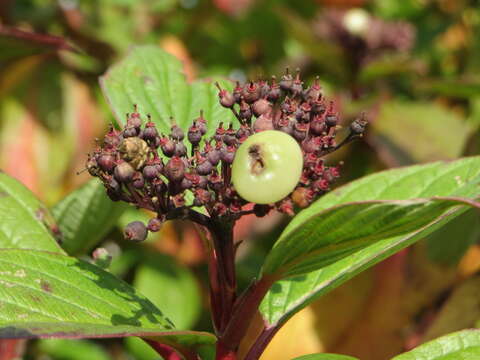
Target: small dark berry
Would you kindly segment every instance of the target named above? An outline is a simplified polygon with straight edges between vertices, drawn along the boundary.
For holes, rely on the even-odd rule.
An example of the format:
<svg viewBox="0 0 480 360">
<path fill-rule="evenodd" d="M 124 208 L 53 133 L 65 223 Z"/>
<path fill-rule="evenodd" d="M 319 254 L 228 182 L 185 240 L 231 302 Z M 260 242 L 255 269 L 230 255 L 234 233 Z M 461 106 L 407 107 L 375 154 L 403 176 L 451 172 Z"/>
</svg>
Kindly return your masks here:
<svg viewBox="0 0 480 360">
<path fill-rule="evenodd" d="M 124 230 L 124 235 L 125 239 L 130 241 L 139 242 L 144 241 L 147 237 L 148 232 L 146 226 L 140 221 L 136 221 L 129 223 Z"/>
<path fill-rule="evenodd" d="M 286 72 L 285 73 L 282 77 L 279 83 L 280 88 L 285 91 L 290 91 L 293 84 L 293 78 L 291 74 L 289 72 L 289 68 L 286 68 Z"/>
<path fill-rule="evenodd" d="M 144 167 L 142 172 L 145 179 L 150 180 L 154 179 L 155 178 L 159 175 L 158 165 L 148 165 Z"/>
<path fill-rule="evenodd" d="M 219 90 L 218 97 L 219 95 L 220 103 L 221 105 L 226 108 L 232 108 L 235 103 L 235 97 L 231 93 L 226 90 L 221 88 L 217 81 L 215 84 Z"/>
<path fill-rule="evenodd" d="M 194 122 L 192 126 L 189 128 L 188 135 L 188 139 L 191 144 L 195 146 L 197 146 L 200 142 L 202 138 L 202 134 L 196 122 Z"/>
<path fill-rule="evenodd" d="M 132 186 L 137 189 L 143 189 L 145 183 L 143 175 L 139 172 L 135 172 L 135 173 L 133 176 L 132 182 Z"/>
<path fill-rule="evenodd" d="M 170 139 L 166 138 L 161 138 L 160 143 L 161 149 L 164 155 L 168 157 L 170 157 L 174 155 L 176 147 L 175 143 Z"/>
<path fill-rule="evenodd" d="M 184 138 L 184 133 L 182 129 L 175 124 L 171 126 L 171 138 L 178 141 L 182 141 Z"/>
<path fill-rule="evenodd" d="M 165 176 L 171 181 L 175 182 L 179 182 L 183 180 L 185 172 L 185 165 L 183 161 L 178 156 L 174 156 L 169 160 L 164 169 Z"/>
<path fill-rule="evenodd" d="M 253 129 L 255 132 L 259 132 L 269 130 L 273 130 L 274 128 L 273 122 L 272 118 L 270 114 L 264 114 L 257 118 L 253 125 Z"/>
<path fill-rule="evenodd" d="M 187 153 L 187 149 L 183 142 L 177 142 L 175 145 L 175 150 L 174 154 L 175 156 L 182 157 L 186 155 Z"/>
<path fill-rule="evenodd" d="M 158 232 L 160 229 L 163 223 L 159 218 L 153 218 L 149 220 L 147 227 L 148 231 L 153 232 Z"/>
<path fill-rule="evenodd" d="M 252 116 L 252 112 L 250 107 L 247 102 L 246 103 L 243 99 L 240 104 L 239 115 L 240 119 L 245 121 L 250 122 Z"/>
<path fill-rule="evenodd" d="M 149 121 L 146 125 L 144 130 L 143 131 L 143 139 L 147 140 L 148 141 L 155 141 L 155 139 L 158 135 L 158 133 L 154 123 L 150 122 Z"/>
<path fill-rule="evenodd" d="M 264 98 L 257 100 L 252 106 L 252 110 L 255 116 L 258 117 L 261 115 L 270 113 L 272 108 L 272 106 L 270 102 Z"/>
<path fill-rule="evenodd" d="M 134 137 L 137 136 L 138 132 L 138 130 L 136 128 L 132 127 L 128 127 L 124 129 L 123 133 L 122 133 L 124 138 Z"/>
<path fill-rule="evenodd" d="M 195 195 L 195 205 L 197 206 L 201 206 L 205 205 L 209 203 L 211 199 L 211 193 L 205 189 L 199 188 L 200 189 L 196 189 L 194 193 Z"/>
<path fill-rule="evenodd" d="M 116 164 L 115 163 L 115 158 L 113 155 L 107 154 L 103 154 L 98 157 L 97 161 L 99 168 L 108 173 L 112 172 Z"/>
<path fill-rule="evenodd" d="M 251 82 L 245 86 L 243 92 L 243 97 L 246 103 L 251 104 L 255 102 L 260 98 L 261 93 L 261 89 L 255 82 Z"/>
<path fill-rule="evenodd" d="M 267 99 L 272 102 L 275 102 L 280 98 L 281 94 L 281 90 L 279 84 L 276 83 L 276 77 L 274 76 L 272 76 L 272 81 L 269 92 L 268 91 Z"/>
<path fill-rule="evenodd" d="M 213 169 L 213 165 L 206 159 L 205 158 L 202 162 L 197 165 L 196 170 L 199 175 L 207 175 L 211 173 Z"/>
<path fill-rule="evenodd" d="M 233 96 L 235 100 L 236 103 L 240 104 L 242 95 L 243 93 L 243 88 L 237 80 L 236 85 L 233 91 Z"/>
<path fill-rule="evenodd" d="M 327 129 L 327 127 L 323 119 L 319 117 L 315 117 L 311 123 L 310 124 L 310 133 L 314 135 L 322 135 Z"/>
<path fill-rule="evenodd" d="M 294 126 L 293 130 L 292 135 L 296 140 L 300 142 L 304 140 L 306 136 L 308 129 L 309 125 L 310 124 L 306 123 L 297 122 Z"/>
<path fill-rule="evenodd" d="M 216 166 L 220 160 L 220 151 L 216 149 L 212 149 L 206 153 L 206 156 L 208 160 L 212 166 Z"/>
<path fill-rule="evenodd" d="M 333 114 L 327 114 L 327 115 L 325 119 L 325 123 L 328 127 L 332 127 L 336 126 L 338 122 L 338 118 L 337 115 Z"/>
<path fill-rule="evenodd" d="M 122 162 L 116 166 L 114 170 L 114 173 L 115 179 L 121 183 L 127 183 L 131 181 L 133 177 L 135 171 L 131 165 L 126 162 Z"/>
<path fill-rule="evenodd" d="M 367 126 L 367 122 L 364 118 L 360 118 L 355 120 L 350 124 L 350 131 L 355 135 L 362 135 L 365 130 L 366 124 Z"/>
<path fill-rule="evenodd" d="M 235 147 L 231 146 L 227 146 L 226 148 L 222 148 L 221 153 L 221 160 L 225 163 L 229 164 L 233 163 L 233 162 L 235 155 L 235 151 L 236 151 Z"/>
</svg>

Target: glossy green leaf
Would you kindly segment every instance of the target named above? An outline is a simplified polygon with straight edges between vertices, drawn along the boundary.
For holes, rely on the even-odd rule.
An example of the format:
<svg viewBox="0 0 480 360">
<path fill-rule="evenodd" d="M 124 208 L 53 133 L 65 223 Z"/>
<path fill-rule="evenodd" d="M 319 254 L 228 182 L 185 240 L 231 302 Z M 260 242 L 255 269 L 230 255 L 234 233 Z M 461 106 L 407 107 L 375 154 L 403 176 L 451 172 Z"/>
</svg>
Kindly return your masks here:
<svg viewBox="0 0 480 360">
<path fill-rule="evenodd" d="M 450 162 L 440 162 L 390 170 L 365 177 L 328 194 L 297 215 L 286 228 L 267 257 L 263 269 L 264 274 L 285 277 L 300 275 L 320 269 L 381 240 L 414 232 L 433 222 L 449 209 L 480 196 L 480 157 L 472 157 Z"/>
<path fill-rule="evenodd" d="M 297 357 L 292 360 L 357 360 L 359 359 L 350 356 L 338 354 L 320 353 L 318 354 L 311 354 L 298 357 Z"/>
<path fill-rule="evenodd" d="M 406 353 L 396 356 L 391 360 L 475 360 L 480 359 L 480 330 L 464 330 L 441 337 L 426 343 Z"/>
<path fill-rule="evenodd" d="M 132 112 L 133 105 L 137 104 L 141 114 L 151 114 L 152 118 L 161 132 L 169 133 L 173 118 L 176 124 L 185 129 L 189 127 L 194 119 L 198 117 L 200 110 L 203 110 L 210 134 L 214 132 L 217 124 L 222 121 L 228 123 L 235 120 L 231 111 L 222 107 L 218 101 L 218 91 L 212 82 L 202 81 L 196 81 L 190 84 L 186 82 L 181 63 L 178 59 L 155 46 L 140 46 L 133 48 L 127 57 L 117 64 L 110 68 L 100 81 L 104 93 L 119 123 L 124 123 L 126 113 Z M 222 86 L 231 88 L 232 84 L 226 81 L 222 81 Z"/>
<path fill-rule="evenodd" d="M 133 336 L 154 337 L 165 342 L 187 346 L 208 345 L 215 342 L 215 337 L 209 334 L 175 330 L 173 324 L 149 301 L 127 284 L 112 275 L 93 265 L 68 256 L 40 251 L 11 249 L 13 250 L 0 250 L 0 306 L 2 310 L 0 317 L 0 338 L 24 338 L 51 337 L 74 338 L 117 337 Z"/>
<path fill-rule="evenodd" d="M 178 329 L 187 329 L 192 328 L 200 314 L 201 306 L 201 297 L 196 279 L 188 268 L 177 263 L 172 258 L 165 256 L 158 255 L 147 259 L 137 268 L 133 286 L 146 296 L 170 318 L 175 324 Z"/>
<path fill-rule="evenodd" d="M 55 235 L 58 235 L 58 229 L 50 213 L 47 209 L 26 187 L 16 180 L 4 173 L 0 171 L 0 248 L 24 248 L 49 251 L 62 253 L 63 251 L 58 244 Z"/>
<path fill-rule="evenodd" d="M 92 179 L 84 185 L 70 194 L 53 207 L 52 212 L 58 224 L 63 236 L 63 248 L 70 254 L 82 253 L 89 250 L 99 242 L 115 225 L 120 216 L 128 206 L 123 203 L 111 201 L 106 194 L 105 189 L 101 182 L 97 179 Z"/>
<path fill-rule="evenodd" d="M 339 286 L 362 271 L 404 248 L 423 238 L 456 217 L 467 211 L 467 208 L 460 207 L 451 210 L 424 228 L 407 235 L 390 238 L 377 242 L 338 261 L 319 270 L 302 275 L 279 281 L 273 284 L 260 306 L 260 311 L 268 327 L 276 327 L 280 326 L 296 313 L 321 296 Z"/>
</svg>

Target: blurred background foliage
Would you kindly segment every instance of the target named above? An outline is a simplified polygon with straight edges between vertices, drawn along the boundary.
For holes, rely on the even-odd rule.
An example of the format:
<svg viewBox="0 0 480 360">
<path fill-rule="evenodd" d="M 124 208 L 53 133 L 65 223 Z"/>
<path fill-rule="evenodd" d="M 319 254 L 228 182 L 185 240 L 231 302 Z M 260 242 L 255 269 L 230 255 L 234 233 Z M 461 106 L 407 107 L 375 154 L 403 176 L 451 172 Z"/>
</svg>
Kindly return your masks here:
<svg viewBox="0 0 480 360">
<path fill-rule="evenodd" d="M 0 4 L 0 167 L 30 188 L 51 207 L 90 178 L 86 172 L 77 174 L 84 166 L 86 155 L 94 146 L 94 139 L 102 134 L 113 117 L 99 89 L 98 78 L 113 63 L 123 57 L 134 44 L 155 44 L 182 59 L 187 80 L 219 75 L 241 81 L 282 74 L 287 65 L 313 81 L 317 74 L 326 94 L 334 99 L 345 125 L 363 110 L 371 121 L 367 136 L 336 155 L 334 161 L 345 160 L 343 182 L 386 168 L 438 160 L 447 160 L 480 153 L 480 3 L 475 0 L 99 0 L 3 0 Z M 480 316 L 480 220 L 478 210 L 471 210 L 429 238 L 371 268 L 296 315 L 275 338 L 261 359 L 288 359 L 302 354 L 324 351 L 353 355 L 363 359 L 381 360 L 448 332 L 479 325 Z M 201 235 L 192 223 L 171 222 L 140 246 L 123 242 L 120 229 L 130 221 L 148 216 L 128 208 L 104 238 L 67 248 L 73 254 L 88 257 L 95 246 L 103 246 L 114 256 L 110 271 L 135 285 L 167 314 L 179 328 L 210 330 L 205 263 Z M 0 359 L 155 359 L 159 358 L 140 339 L 119 340 L 82 340 L 0 341 Z M 254 276 L 264 256 L 287 220 L 274 213 L 263 219 L 245 217 L 236 225 L 235 236 L 245 241 L 240 248 L 238 264 L 240 283 L 244 285 Z"/>
</svg>

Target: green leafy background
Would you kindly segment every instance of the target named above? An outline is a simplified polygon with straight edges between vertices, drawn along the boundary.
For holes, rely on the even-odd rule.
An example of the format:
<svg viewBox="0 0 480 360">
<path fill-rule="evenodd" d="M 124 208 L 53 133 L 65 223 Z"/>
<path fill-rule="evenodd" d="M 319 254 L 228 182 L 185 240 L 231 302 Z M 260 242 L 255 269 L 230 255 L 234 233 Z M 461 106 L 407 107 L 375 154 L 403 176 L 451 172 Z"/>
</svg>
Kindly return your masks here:
<svg viewBox="0 0 480 360">
<path fill-rule="evenodd" d="M 272 216 L 260 219 L 245 219 L 236 226 L 237 239 L 246 240 L 239 250 L 239 283 L 243 288 L 259 273 L 281 276 L 262 303 L 257 327 L 283 325 L 262 359 L 290 359 L 326 351 L 361 359 L 384 360 L 446 333 L 479 326 L 477 277 L 480 262 L 478 210 L 450 201 L 432 200 L 430 196 L 460 196 L 474 200 L 478 177 L 480 145 L 480 50 L 478 9 L 472 1 L 429 1 L 335 0 L 301 1 L 288 0 L 138 1 L 78 1 L 70 7 L 64 2 L 33 0 L 0 7 L 1 24 L 61 37 L 50 43 L 41 38 L 20 39 L 0 28 L 0 155 L 0 243 L 2 259 L 1 296 L 9 311 L 0 311 L 1 321 L 41 336 L 55 332 L 86 333 L 83 324 L 95 325 L 96 331 L 119 337 L 119 325 L 111 326 L 114 314 L 126 319 L 151 309 L 156 316 L 121 325 L 130 335 L 148 331 L 182 347 L 195 345 L 211 355 L 212 338 L 208 310 L 205 261 L 199 230 L 186 222 L 171 222 L 143 244 L 134 246 L 122 241 L 121 228 L 132 219 L 147 219 L 151 215 L 109 201 L 97 183 L 83 171 L 86 155 L 110 123 L 121 123 L 137 103 L 144 119 L 148 113 L 164 133 L 174 122 L 185 128 L 203 109 L 211 134 L 219 122 L 236 124 L 230 113 L 217 104 L 217 90 L 209 80 L 216 79 L 227 89 L 235 85 L 231 80 L 259 79 L 282 74 L 285 66 L 299 67 L 307 83 L 318 74 L 325 94 L 336 100 L 344 128 L 363 110 L 371 120 L 366 137 L 326 160 L 331 164 L 343 160 L 341 183 L 390 168 L 470 157 L 465 160 L 383 172 L 339 188 L 302 213 L 285 228 L 287 220 Z M 324 33 L 325 17 L 332 12 L 359 6 L 381 21 L 410 25 L 412 45 L 388 51 L 352 46 Z M 149 349 L 140 339 L 84 340 L 32 340 L 20 347 L 27 358 L 76 359 L 81 353 L 93 359 L 153 358 Z M 475 354 L 475 332 L 465 332 L 443 340 L 407 358 L 446 359 L 461 355 L 444 353 L 440 358 L 428 349 L 466 340 L 462 355 Z M 114 257 L 107 272 L 91 265 L 91 252 L 101 245 Z M 59 330 L 46 320 L 78 318 L 79 322 Z M 99 293 L 119 306 L 116 310 L 101 305 L 88 293 Z M 97 319 L 74 311 L 79 303 L 103 314 Z M 47 293 L 35 279 L 62 276 L 52 280 L 53 294 Z M 407 44 L 409 40 L 394 30 L 390 39 Z M 67 289 L 73 276 L 84 293 Z M 387 218 L 393 221 L 385 234 L 377 231 Z M 429 228 L 413 229 L 406 226 L 414 218 L 418 227 L 431 223 Z M 168 299 L 180 293 L 190 294 L 177 303 Z M 181 330 L 166 329 L 167 317 Z M 345 220 L 346 233 L 336 226 Z M 309 355 L 320 359 L 335 355 Z M 350 237 L 360 229 L 361 238 Z M 189 327 L 194 333 L 181 332 Z"/>
</svg>

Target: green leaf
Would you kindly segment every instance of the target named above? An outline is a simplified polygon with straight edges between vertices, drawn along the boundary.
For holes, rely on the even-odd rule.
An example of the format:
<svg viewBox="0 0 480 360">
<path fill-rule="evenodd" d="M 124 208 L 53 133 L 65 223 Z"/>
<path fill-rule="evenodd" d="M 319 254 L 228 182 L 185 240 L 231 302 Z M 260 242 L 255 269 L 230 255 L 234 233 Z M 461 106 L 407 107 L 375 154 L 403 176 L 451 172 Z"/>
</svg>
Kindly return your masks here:
<svg viewBox="0 0 480 360">
<path fill-rule="evenodd" d="M 480 218 L 478 209 L 471 209 L 466 212 L 449 223 L 426 238 L 427 253 L 429 258 L 435 262 L 445 265 L 453 266 L 458 262 L 468 249 L 480 236 Z"/>
<path fill-rule="evenodd" d="M 218 123 L 222 121 L 227 123 L 236 121 L 231 111 L 222 107 L 218 101 L 218 91 L 212 82 L 196 81 L 190 84 L 186 82 L 181 63 L 178 59 L 155 46 L 140 46 L 134 47 L 125 59 L 112 67 L 108 71 L 100 80 L 103 91 L 113 111 L 118 123 L 122 124 L 125 120 L 125 114 L 132 112 L 133 105 L 137 103 L 140 113 L 145 114 L 150 113 L 160 132 L 169 133 L 172 122 L 169 117 L 173 117 L 176 124 L 186 130 L 199 115 L 200 110 L 203 110 L 209 131 L 208 135 L 213 133 Z M 224 87 L 232 88 L 232 84 L 226 81 L 220 81 Z"/>
<path fill-rule="evenodd" d="M 471 157 L 448 163 L 440 162 L 385 171 L 361 179 L 328 194 L 297 215 L 286 228 L 267 257 L 263 269 L 263 274 L 284 277 L 299 275 L 320 269 L 381 240 L 410 233 L 423 228 L 434 221 L 452 207 L 480 196 L 479 184 L 480 180 L 480 157 Z"/>
<path fill-rule="evenodd" d="M 58 229 L 51 215 L 47 209 L 26 187 L 16 180 L 0 171 L 0 248 L 24 248 L 49 251 L 61 253 L 63 252 L 53 234 L 58 234 Z"/>
<path fill-rule="evenodd" d="M 318 354 L 311 354 L 298 357 L 297 357 L 292 360 L 357 360 L 359 359 L 350 356 L 338 354 L 320 353 Z"/>
<path fill-rule="evenodd" d="M 260 305 L 260 311 L 268 327 L 277 327 L 283 324 L 296 313 L 321 296 L 342 284 L 364 270 L 406 247 L 423 238 L 456 217 L 467 211 L 467 208 L 460 207 L 448 211 L 447 213 L 425 228 L 407 235 L 390 238 L 377 242 L 336 262 L 317 271 L 283 280 L 274 283 Z"/>
<path fill-rule="evenodd" d="M 157 255 L 154 257 L 150 257 L 137 268 L 133 285 L 137 289 L 148 297 L 157 307 L 161 308 L 176 325 L 177 329 L 187 329 L 192 327 L 195 323 L 200 313 L 201 307 L 201 300 L 198 285 L 193 275 L 188 268 L 174 262 L 174 260 L 166 256 Z"/>
<path fill-rule="evenodd" d="M 62 247 L 70 254 L 79 254 L 89 250 L 93 247 L 115 226 L 117 221 L 120 216 L 128 206 L 123 203 L 111 201 L 106 194 L 105 189 L 101 182 L 97 179 L 92 179 L 84 185 L 71 193 L 54 206 L 52 210 L 53 215 L 57 221 L 63 237 Z"/>
<path fill-rule="evenodd" d="M 11 249 L 13 250 L 0 250 L 0 306 L 2 310 L 0 317 L 0 338 L 36 338 L 41 337 L 82 338 L 135 336 L 152 337 L 170 344 L 181 344 L 185 346 L 209 345 L 215 343 L 215 337 L 209 334 L 175 330 L 173 324 L 149 301 L 127 284 L 112 275 L 93 265 L 68 256 L 40 251 Z"/>
<path fill-rule="evenodd" d="M 480 330 L 464 330 L 441 337 L 419 346 L 416 348 L 406 353 L 396 356 L 391 360 L 476 360 L 480 358 Z"/>
<path fill-rule="evenodd" d="M 43 339 L 38 342 L 37 346 L 40 352 L 48 356 L 53 359 L 72 360 L 82 360 L 86 359 L 93 360 L 110 360 L 111 358 L 105 350 L 100 346 L 91 341 L 83 340 L 57 339 Z"/>
<path fill-rule="evenodd" d="M 387 153 L 389 157 L 394 158 L 397 164 L 404 165 L 421 162 L 455 159 L 461 155 L 472 131 L 472 126 L 456 113 L 436 104 L 430 103 L 391 101 L 385 103 L 381 108 L 376 121 L 372 125 L 374 144 L 382 151 Z"/>
</svg>

